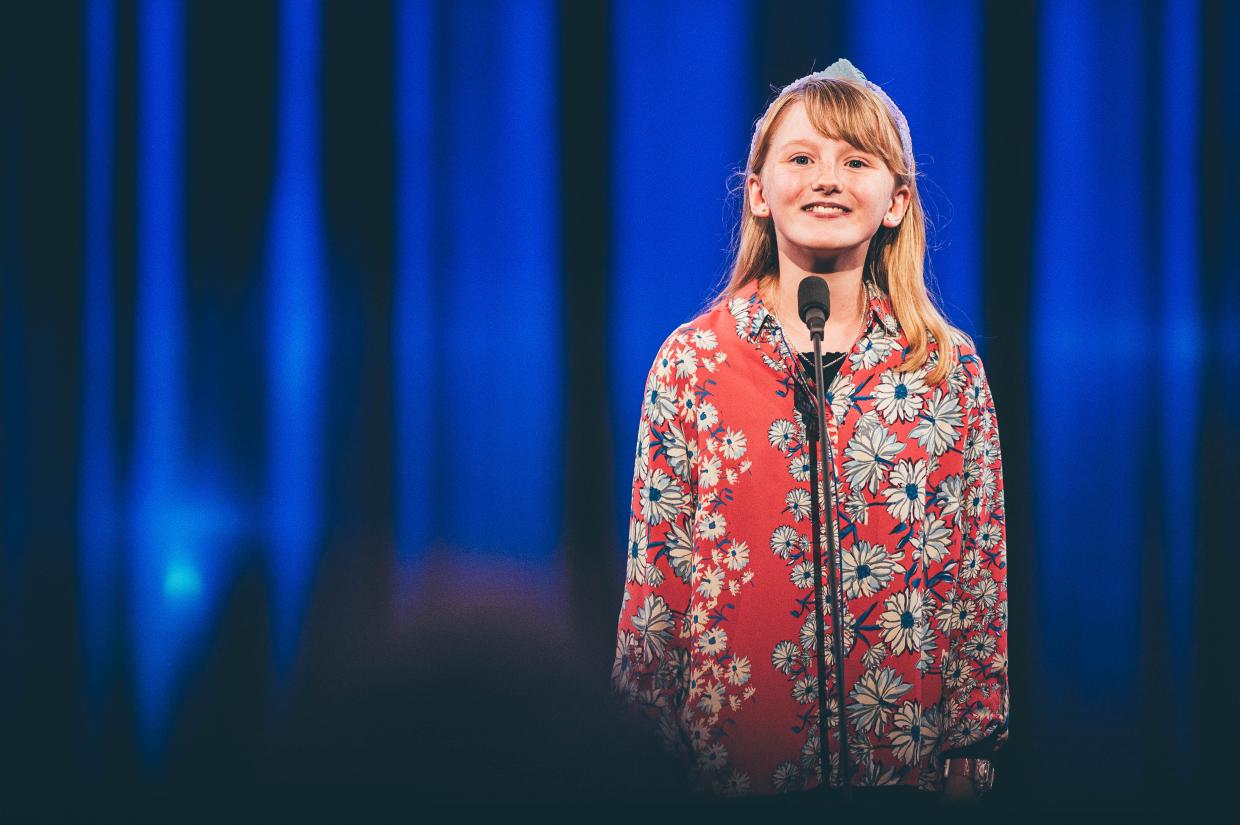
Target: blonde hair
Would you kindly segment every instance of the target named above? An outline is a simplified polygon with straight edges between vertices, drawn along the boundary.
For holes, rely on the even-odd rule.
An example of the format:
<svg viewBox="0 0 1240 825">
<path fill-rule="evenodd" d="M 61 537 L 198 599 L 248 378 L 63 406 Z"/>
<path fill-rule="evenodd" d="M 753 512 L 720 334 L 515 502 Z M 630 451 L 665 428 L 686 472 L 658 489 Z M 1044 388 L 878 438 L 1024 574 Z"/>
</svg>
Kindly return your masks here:
<svg viewBox="0 0 1240 825">
<path fill-rule="evenodd" d="M 825 136 L 848 143 L 881 157 L 899 185 L 910 187 L 910 204 L 898 228 L 880 226 L 870 242 L 863 273 L 889 294 L 895 314 L 907 337 L 909 349 L 900 371 L 917 371 L 930 359 L 932 339 L 938 346 L 938 360 L 926 377 L 931 385 L 943 381 L 954 365 L 953 335 L 968 337 L 949 324 L 928 291 L 924 269 L 926 254 L 926 219 L 917 188 L 915 163 L 910 156 L 908 169 L 898 127 L 886 104 L 871 89 L 846 79 L 808 76 L 783 89 L 756 123 L 742 183 L 740 222 L 734 246 L 735 256 L 726 286 L 711 304 L 715 307 L 727 302 L 744 286 L 765 276 L 779 276 L 776 238 L 772 220 L 755 216 L 750 209 L 747 177 L 761 174 L 775 129 L 787 107 L 800 100 L 812 125 Z"/>
</svg>

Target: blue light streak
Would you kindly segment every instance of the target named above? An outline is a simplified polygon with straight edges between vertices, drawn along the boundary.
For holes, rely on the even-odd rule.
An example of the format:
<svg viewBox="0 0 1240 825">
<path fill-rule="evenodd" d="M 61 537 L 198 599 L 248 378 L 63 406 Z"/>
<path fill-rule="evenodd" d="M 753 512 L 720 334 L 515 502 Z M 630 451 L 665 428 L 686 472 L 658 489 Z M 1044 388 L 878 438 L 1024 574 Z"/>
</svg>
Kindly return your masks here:
<svg viewBox="0 0 1240 825">
<path fill-rule="evenodd" d="M 560 266 L 556 216 L 558 210 L 555 3 L 506 1 L 447 3 L 442 67 L 451 81 L 451 93 L 436 103 L 446 134 L 429 180 L 433 214 L 446 242 L 429 289 L 420 296 L 425 323 L 434 324 L 439 385 L 425 388 L 440 409 L 434 465 L 437 506 L 435 536 L 461 553 L 548 564 L 556 555 L 561 531 L 561 428 L 562 390 Z"/>
<path fill-rule="evenodd" d="M 114 317 L 112 252 L 113 200 L 115 10 L 112 0 L 100 0 L 85 5 L 86 57 L 86 106 L 84 208 L 85 252 L 83 262 L 83 373 L 78 528 L 80 560 L 81 628 L 85 666 L 85 693 L 89 725 L 97 724 L 117 630 L 118 570 L 116 460 L 113 437 L 115 428 Z"/>
<path fill-rule="evenodd" d="M 395 468 L 397 553 L 401 568 L 408 574 L 422 557 L 431 537 L 434 495 L 432 466 L 436 406 L 431 388 L 434 381 L 435 313 L 429 311 L 429 299 L 437 288 L 431 277 L 434 269 L 434 187 L 430 186 L 434 127 L 432 72 L 432 15 L 428 4 L 414 0 L 405 0 L 396 7 L 395 82 L 396 138 L 396 277 L 393 318 L 394 364 L 394 393 L 397 455 Z"/>
<path fill-rule="evenodd" d="M 984 355 L 981 257 L 984 211 L 980 173 L 983 154 L 980 103 L 982 96 L 982 11 L 977 0 L 947 3 L 918 0 L 852 3 L 848 17 L 853 60 L 872 82 L 879 83 L 900 107 L 909 122 L 919 174 L 919 191 L 930 223 L 928 271 L 940 294 L 943 308 L 952 323 L 972 335 Z M 828 65 L 836 56 L 824 56 L 818 67 Z"/>
<path fill-rule="evenodd" d="M 1153 167 L 1142 152 L 1143 77 L 1128 69 L 1143 47 L 1140 6 L 1049 2 L 1041 7 L 1041 98 L 1032 321 L 1036 518 L 1038 527 L 1039 659 L 1037 695 L 1058 709 L 1053 720 L 1064 727 L 1087 723 L 1107 745 L 1106 753 L 1137 753 L 1135 692 L 1115 691 L 1112 686 L 1140 681 L 1141 557 L 1148 457 L 1157 446 L 1151 403 L 1141 393 L 1148 353 L 1145 325 L 1151 310 L 1144 301 L 1152 271 L 1141 215 L 1148 213 L 1144 177 L 1130 170 Z"/>
<path fill-rule="evenodd" d="M 285 673 L 295 658 L 321 537 L 323 481 L 323 408 L 326 324 L 326 272 L 323 247 L 324 228 L 320 210 L 318 93 L 320 34 L 319 6 L 315 0 L 283 0 L 280 7 L 276 173 L 270 210 L 267 365 L 269 394 L 267 431 L 268 459 L 269 546 L 277 665 Z"/>
<path fill-rule="evenodd" d="M 611 172 L 614 210 L 612 231 L 610 351 L 611 409 L 617 547 L 623 546 L 631 491 L 634 442 L 645 378 L 661 342 L 676 326 L 691 319 L 726 277 L 729 237 L 740 203 L 726 196 L 733 172 L 744 169 L 753 119 L 744 91 L 749 88 L 749 7 L 737 0 L 713 3 L 707 15 L 693 4 L 672 4 L 650 1 L 612 5 L 612 68 L 613 154 Z"/>
<path fill-rule="evenodd" d="M 185 325 L 182 168 L 183 163 L 182 8 L 179 2 L 147 0 L 139 6 L 138 115 L 138 275 L 135 341 L 135 425 L 133 471 L 131 586 L 131 624 L 136 662 L 140 731 L 147 760 L 155 759 L 161 750 L 178 674 L 200 627 L 200 613 L 170 612 L 162 576 L 174 551 L 193 559 L 193 548 L 178 514 L 178 489 L 184 479 L 183 464 L 185 392 Z"/>
<path fill-rule="evenodd" d="M 1161 440 L 1164 480 L 1161 493 L 1166 514 L 1191 514 L 1199 497 L 1196 485 L 1185 482 L 1197 476 L 1196 454 L 1185 447 L 1187 433 L 1199 433 L 1203 343 L 1203 321 L 1199 311 L 1198 180 L 1183 170 L 1198 168 L 1200 110 L 1198 40 L 1199 12 L 1197 4 L 1168 3 L 1163 6 L 1164 61 L 1160 78 L 1162 107 L 1159 117 L 1162 128 L 1161 201 L 1177 207 L 1160 211 L 1163 247 L 1156 337 L 1167 349 L 1165 357 L 1158 360 L 1161 376 L 1157 397 L 1162 401 Z M 1168 634 L 1177 701 L 1173 703 L 1175 751 L 1182 756 L 1173 761 L 1182 788 L 1196 775 L 1195 710 L 1195 573 L 1198 569 L 1196 520 L 1172 517 L 1165 519 L 1162 542 L 1166 552 L 1164 592 L 1168 609 Z"/>
</svg>

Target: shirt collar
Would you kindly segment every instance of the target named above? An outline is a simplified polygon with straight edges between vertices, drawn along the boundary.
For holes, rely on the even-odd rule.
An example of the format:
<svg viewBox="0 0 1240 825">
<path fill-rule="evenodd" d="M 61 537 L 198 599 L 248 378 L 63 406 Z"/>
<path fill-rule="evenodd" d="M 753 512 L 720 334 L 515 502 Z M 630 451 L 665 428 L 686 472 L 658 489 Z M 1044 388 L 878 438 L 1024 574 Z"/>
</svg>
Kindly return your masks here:
<svg viewBox="0 0 1240 825">
<path fill-rule="evenodd" d="M 756 341 L 765 326 L 776 321 L 774 314 L 765 306 L 758 294 L 757 281 L 754 280 L 737 290 L 730 302 L 735 315 L 739 309 L 743 309 L 750 319 L 744 329 L 743 337 L 752 343 Z M 869 314 L 867 325 L 867 335 L 877 326 L 882 327 L 890 337 L 896 337 L 899 333 L 899 327 L 890 298 L 885 291 L 871 280 L 867 278 L 862 281 L 866 289 Z"/>
</svg>

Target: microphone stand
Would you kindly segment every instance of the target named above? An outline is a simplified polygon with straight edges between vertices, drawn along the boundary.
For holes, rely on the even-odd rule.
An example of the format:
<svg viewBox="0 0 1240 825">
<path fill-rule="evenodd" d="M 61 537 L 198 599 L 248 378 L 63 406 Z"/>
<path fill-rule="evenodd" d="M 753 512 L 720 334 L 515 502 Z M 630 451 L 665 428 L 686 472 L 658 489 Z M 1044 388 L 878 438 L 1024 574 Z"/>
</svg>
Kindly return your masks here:
<svg viewBox="0 0 1240 825">
<path fill-rule="evenodd" d="M 834 490 L 834 462 L 825 420 L 826 409 L 822 350 L 823 328 L 818 324 L 818 329 L 810 328 L 814 357 L 818 428 L 823 479 L 825 516 L 822 523 L 826 529 L 829 559 L 828 574 L 832 604 L 833 648 L 836 674 L 838 734 L 840 749 L 839 771 L 842 799 L 849 800 L 851 792 L 849 778 L 851 773 L 845 712 L 842 585 L 841 560 L 837 549 Z M 823 609 L 820 583 L 816 583 L 818 615 L 822 616 Z M 820 537 L 814 535 L 814 547 L 821 571 Z M 827 746 L 825 734 L 821 746 L 825 752 Z M 820 667 L 820 679 L 826 678 Z M 825 708 L 820 708 L 820 714 L 825 713 Z"/>
</svg>

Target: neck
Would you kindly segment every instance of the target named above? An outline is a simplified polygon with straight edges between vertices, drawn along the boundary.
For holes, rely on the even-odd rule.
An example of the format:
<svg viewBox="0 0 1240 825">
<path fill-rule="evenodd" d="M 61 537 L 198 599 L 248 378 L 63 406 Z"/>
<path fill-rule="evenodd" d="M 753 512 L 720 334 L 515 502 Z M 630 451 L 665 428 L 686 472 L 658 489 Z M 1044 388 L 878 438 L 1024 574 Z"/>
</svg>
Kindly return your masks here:
<svg viewBox="0 0 1240 825">
<path fill-rule="evenodd" d="M 785 330 L 804 330 L 804 324 L 799 321 L 798 291 L 802 280 L 810 275 L 816 275 L 826 280 L 831 293 L 831 312 L 824 330 L 824 348 L 828 351 L 847 351 L 860 333 L 866 302 L 862 278 L 863 266 L 831 271 L 808 271 L 780 255 L 780 270 L 777 279 L 766 278 L 760 285 L 762 299 L 776 316 Z M 799 333 L 793 337 L 808 342 L 809 336 L 807 330 L 802 337 Z M 799 346 L 800 351 L 806 351 L 807 347 Z"/>
</svg>

